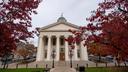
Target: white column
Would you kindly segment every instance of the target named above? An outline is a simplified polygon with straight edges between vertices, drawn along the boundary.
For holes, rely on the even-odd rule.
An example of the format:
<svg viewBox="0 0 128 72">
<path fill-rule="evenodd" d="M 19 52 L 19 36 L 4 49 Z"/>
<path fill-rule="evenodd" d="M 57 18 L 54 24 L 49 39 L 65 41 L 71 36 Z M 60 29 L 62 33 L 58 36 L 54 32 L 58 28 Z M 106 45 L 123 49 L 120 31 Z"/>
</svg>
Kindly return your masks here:
<svg viewBox="0 0 128 72">
<path fill-rule="evenodd" d="M 38 45 L 37 54 L 36 61 L 43 61 L 44 57 L 44 44 L 43 37 L 39 37 Z"/>
<path fill-rule="evenodd" d="M 75 46 L 73 55 L 74 59 L 73 57 L 74 60 L 78 60 L 77 49 L 77 44 L 75 42 L 74 46 Z"/>
<path fill-rule="evenodd" d="M 68 61 L 69 61 L 69 50 L 68 43 L 69 42 L 65 41 L 65 60 Z M 69 36 L 65 36 L 66 40 L 68 37 Z"/>
<path fill-rule="evenodd" d="M 59 36 L 56 36 L 57 40 L 56 41 L 56 60 L 59 61 L 60 54 L 59 56 L 60 53 L 59 52 L 60 47 L 60 43 Z"/>
<path fill-rule="evenodd" d="M 86 45 L 84 48 L 84 44 L 83 46 L 84 42 L 83 40 L 81 43 L 81 51 L 80 49 L 81 53 L 81 60 L 88 61 L 88 56 L 87 49 Z"/>
<path fill-rule="evenodd" d="M 51 57 L 51 36 L 49 34 L 48 38 L 48 42 L 47 53 L 47 59 L 45 60 L 49 61 Z"/>
</svg>

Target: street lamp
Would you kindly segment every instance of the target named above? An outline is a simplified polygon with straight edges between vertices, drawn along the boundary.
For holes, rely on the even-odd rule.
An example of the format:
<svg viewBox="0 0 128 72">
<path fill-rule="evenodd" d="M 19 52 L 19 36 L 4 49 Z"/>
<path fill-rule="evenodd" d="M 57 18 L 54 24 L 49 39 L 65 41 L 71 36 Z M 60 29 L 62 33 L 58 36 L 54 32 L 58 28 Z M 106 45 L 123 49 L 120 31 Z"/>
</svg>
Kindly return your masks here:
<svg viewBox="0 0 128 72">
<path fill-rule="evenodd" d="M 70 47 L 69 53 L 70 61 L 70 66 L 72 69 L 72 61 L 73 51 Z"/>
<path fill-rule="evenodd" d="M 54 64 L 55 54 L 55 49 L 53 47 L 52 54 L 52 60 L 53 58 L 52 64 L 52 68 L 54 68 Z"/>
</svg>

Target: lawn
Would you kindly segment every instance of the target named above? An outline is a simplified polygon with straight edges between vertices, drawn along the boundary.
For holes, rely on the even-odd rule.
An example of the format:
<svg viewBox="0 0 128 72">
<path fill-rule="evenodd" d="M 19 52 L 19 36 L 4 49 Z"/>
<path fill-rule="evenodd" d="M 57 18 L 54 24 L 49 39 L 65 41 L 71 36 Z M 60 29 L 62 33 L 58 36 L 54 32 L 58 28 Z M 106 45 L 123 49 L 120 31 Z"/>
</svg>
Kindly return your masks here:
<svg viewBox="0 0 128 72">
<path fill-rule="evenodd" d="M 86 68 L 85 71 L 90 72 L 104 72 L 102 71 L 106 72 L 109 70 L 106 68 L 97 68 L 93 67 L 95 68 L 92 67 L 90 68 Z"/>
<path fill-rule="evenodd" d="M 92 67 L 84 69 L 87 70 L 84 72 L 128 72 L 128 67 L 110 67 L 106 68 L 102 67 Z"/>
<path fill-rule="evenodd" d="M 106 67 L 108 68 L 102 67 L 88 67 L 90 68 L 86 68 L 85 71 L 86 72 L 128 72 L 128 67 Z M 44 72 L 44 69 L 42 68 L 20 68 L 16 69 L 0 69 L 0 72 Z"/>
<path fill-rule="evenodd" d="M 17 69 L 0 69 L 0 72 L 45 72 L 43 70 L 45 69 L 41 68 L 19 68 Z"/>
</svg>

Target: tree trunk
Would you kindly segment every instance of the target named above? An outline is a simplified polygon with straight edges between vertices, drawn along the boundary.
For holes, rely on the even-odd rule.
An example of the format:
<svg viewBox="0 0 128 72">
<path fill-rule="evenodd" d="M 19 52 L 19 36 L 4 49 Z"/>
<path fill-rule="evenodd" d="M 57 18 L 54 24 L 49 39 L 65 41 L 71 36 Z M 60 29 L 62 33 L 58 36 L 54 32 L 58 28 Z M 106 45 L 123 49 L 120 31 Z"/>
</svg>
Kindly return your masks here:
<svg viewBox="0 0 128 72">
<path fill-rule="evenodd" d="M 6 58 L 3 62 L 3 69 L 6 69 L 7 65 L 7 56 Z"/>
<path fill-rule="evenodd" d="M 98 61 L 101 62 L 101 57 L 100 52 L 98 55 L 99 57 Z"/>
<path fill-rule="evenodd" d="M 120 56 L 118 51 L 116 58 L 117 65 L 120 66 Z"/>
</svg>

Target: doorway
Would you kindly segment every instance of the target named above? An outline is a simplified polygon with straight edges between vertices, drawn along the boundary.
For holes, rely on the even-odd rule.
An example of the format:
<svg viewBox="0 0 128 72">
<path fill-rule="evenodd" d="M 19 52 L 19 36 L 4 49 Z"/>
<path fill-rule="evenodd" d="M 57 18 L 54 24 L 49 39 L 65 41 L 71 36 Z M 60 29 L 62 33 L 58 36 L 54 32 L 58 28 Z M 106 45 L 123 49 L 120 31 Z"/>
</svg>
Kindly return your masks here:
<svg viewBox="0 0 128 72">
<path fill-rule="evenodd" d="M 65 59 L 65 52 L 64 48 L 60 48 L 60 61 L 64 61 Z"/>
</svg>

